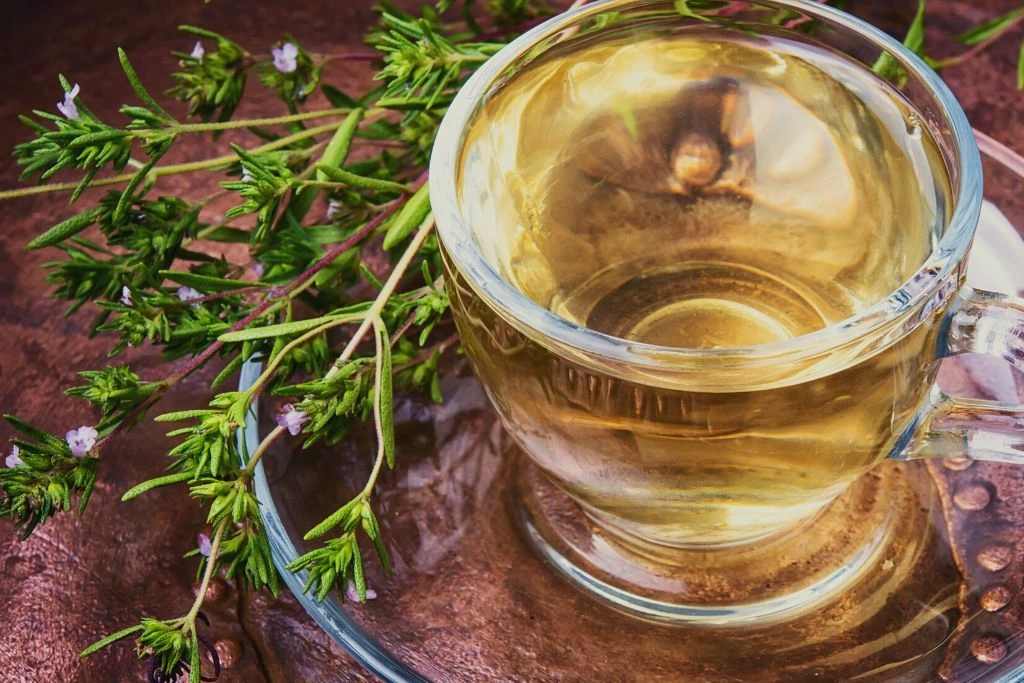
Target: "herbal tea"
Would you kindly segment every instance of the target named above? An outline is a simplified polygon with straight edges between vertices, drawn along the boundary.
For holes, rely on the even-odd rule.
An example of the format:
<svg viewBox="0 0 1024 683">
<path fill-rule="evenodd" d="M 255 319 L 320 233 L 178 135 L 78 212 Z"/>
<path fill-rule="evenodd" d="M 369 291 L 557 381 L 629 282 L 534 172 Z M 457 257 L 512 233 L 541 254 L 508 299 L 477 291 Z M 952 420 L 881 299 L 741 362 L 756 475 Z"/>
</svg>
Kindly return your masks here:
<svg viewBox="0 0 1024 683">
<path fill-rule="evenodd" d="M 834 52 L 779 38 L 756 38 L 722 28 L 599 42 L 544 57 L 513 76 L 483 107 L 468 134 L 459 189 L 483 251 L 497 270 L 533 301 L 578 325 L 637 342 L 693 349 L 744 347 L 790 339 L 838 323 L 882 301 L 916 271 L 942 233 L 951 201 L 949 181 L 932 138 L 899 94 L 865 68 Z M 478 301 L 470 286 L 456 275 L 453 290 L 463 341 L 511 430 L 546 473 L 610 530 L 675 545 L 730 543 L 754 538 L 804 519 L 887 453 L 919 407 L 920 388 L 934 375 L 930 357 L 922 352 L 935 333 L 927 324 L 872 358 L 834 363 L 811 382 L 794 378 L 759 390 L 763 378 L 751 377 L 744 391 L 711 391 L 602 374 L 575 364 L 525 338 Z"/>
</svg>

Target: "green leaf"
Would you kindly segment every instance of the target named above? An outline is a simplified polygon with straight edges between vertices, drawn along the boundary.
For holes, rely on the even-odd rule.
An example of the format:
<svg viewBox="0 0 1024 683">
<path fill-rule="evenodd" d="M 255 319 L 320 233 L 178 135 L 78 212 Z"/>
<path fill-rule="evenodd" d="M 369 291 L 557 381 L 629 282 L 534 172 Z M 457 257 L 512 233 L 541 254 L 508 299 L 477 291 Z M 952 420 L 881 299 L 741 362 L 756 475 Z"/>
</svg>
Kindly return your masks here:
<svg viewBox="0 0 1024 683">
<path fill-rule="evenodd" d="M 925 38 L 924 24 L 926 0 L 919 0 L 917 11 L 904 39 L 903 44 L 917 55 L 921 55 L 923 50 Z"/>
<path fill-rule="evenodd" d="M 391 223 L 385 236 L 383 246 L 385 250 L 391 249 L 414 232 L 424 221 L 430 213 L 430 201 L 428 187 L 426 183 L 409 199 Z"/>
<path fill-rule="evenodd" d="M 303 538 L 307 541 L 320 537 L 332 529 L 344 520 L 355 505 L 362 501 L 362 497 L 356 497 L 340 508 L 334 513 L 306 533 Z"/>
<path fill-rule="evenodd" d="M 67 145 L 69 149 L 79 149 L 92 146 L 98 146 L 108 142 L 119 141 L 131 136 L 129 132 L 118 129 L 109 129 L 87 134 L 79 135 Z"/>
<path fill-rule="evenodd" d="M 349 105 L 335 105 L 339 106 L 351 106 L 355 108 L 346 118 L 335 132 L 318 162 L 332 166 L 341 166 L 347 159 L 353 138 L 365 114 L 365 110 L 358 107 L 354 102 Z M 285 216 L 294 217 L 297 223 L 306 216 L 318 193 L 317 187 L 300 187 L 294 194 Z M 321 182 L 328 180 L 327 176 L 323 171 L 317 170 L 316 179 Z"/>
<path fill-rule="evenodd" d="M 395 461 L 395 439 L 394 432 L 392 370 L 391 346 L 388 331 L 382 320 L 378 317 L 373 320 L 377 341 L 377 362 L 375 384 L 375 408 L 380 446 L 389 468 L 393 468 Z"/>
<path fill-rule="evenodd" d="M 189 471 L 184 471 L 152 479 L 141 483 L 133 487 L 123 494 L 121 501 L 126 502 L 131 500 L 153 489 L 174 484 L 186 482 L 193 478 L 193 472 Z"/>
<path fill-rule="evenodd" d="M 189 656 L 190 663 L 189 665 L 191 673 L 189 677 L 191 681 L 202 681 L 201 670 L 201 664 L 200 651 L 197 634 L 193 631 L 190 639 Z"/>
<path fill-rule="evenodd" d="M 1024 7 L 1021 7 L 972 28 L 956 36 L 956 40 L 964 45 L 971 46 L 985 41 L 1000 33 L 1024 16 Z"/>
<path fill-rule="evenodd" d="M 695 12 L 689 7 L 689 0 L 675 0 L 674 5 L 676 10 L 680 15 L 689 17 L 707 22 L 713 21 L 711 19 Z"/>
<path fill-rule="evenodd" d="M 139 99 L 154 113 L 170 122 L 174 121 L 173 117 L 159 105 L 142 84 L 130 62 L 124 49 L 119 47 L 117 51 L 118 57 L 124 71 L 128 80 Z"/>
<path fill-rule="evenodd" d="M 358 102 L 348 95 L 339 89 L 329 84 L 322 84 L 321 90 L 325 97 L 332 106 L 337 108 L 350 107 L 354 108 L 358 106 Z"/>
<path fill-rule="evenodd" d="M 333 587 L 333 583 L 336 576 L 335 571 L 331 568 L 326 568 L 320 578 L 320 585 L 315 596 L 318 603 L 321 603 L 327 596 Z"/>
<path fill-rule="evenodd" d="M 366 599 L 366 584 L 362 557 L 357 543 L 352 542 L 353 556 L 353 570 L 354 582 L 356 586 L 360 601 L 365 603 Z"/>
<path fill-rule="evenodd" d="M 221 259 L 208 254 L 194 251 L 188 249 L 182 248 L 177 253 L 178 258 L 193 262 L 218 264 L 222 263 Z"/>
<path fill-rule="evenodd" d="M 341 167 L 347 159 L 353 138 L 365 114 L 365 110 L 356 107 L 344 120 L 330 141 L 321 158 L 321 162 L 327 165 Z"/>
<path fill-rule="evenodd" d="M 230 227 L 220 227 L 204 234 L 203 240 L 228 243 L 249 243 L 251 234 L 247 231 Z"/>
<path fill-rule="evenodd" d="M 364 519 L 364 530 L 372 541 L 379 560 L 386 573 L 390 575 L 392 572 L 392 566 L 380 532 L 378 523 L 368 505 L 365 509 L 366 516 Z"/>
<path fill-rule="evenodd" d="M 124 629 L 108 636 L 92 644 L 80 653 L 79 657 L 86 657 L 114 643 L 143 630 L 143 625 L 140 624 Z"/>
<path fill-rule="evenodd" d="M 83 192 L 88 188 L 99 168 L 98 166 L 93 166 L 86 171 L 78 185 L 73 192 L 68 202 L 72 204 L 78 200 Z"/>
<path fill-rule="evenodd" d="M 96 480 L 95 476 L 91 476 L 86 482 L 79 497 L 78 514 L 81 515 L 85 512 L 95 486 Z"/>
<path fill-rule="evenodd" d="M 364 278 L 369 283 L 376 289 L 379 291 L 383 290 L 384 284 L 376 276 L 364 262 L 360 262 L 359 269 Z"/>
<path fill-rule="evenodd" d="M 253 283 L 216 277 L 181 271 L 167 270 L 159 270 L 158 274 L 181 285 L 192 287 L 202 292 L 220 292 L 251 287 Z"/>
<path fill-rule="evenodd" d="M 376 107 L 398 111 L 420 111 L 434 107 L 444 107 L 449 105 L 453 101 L 451 97 L 442 96 L 434 99 L 428 98 L 403 98 L 393 97 L 383 98 L 378 101 Z"/>
<path fill-rule="evenodd" d="M 1022 41 L 1018 57 L 1017 68 L 1017 84 L 1018 90 L 1024 90 L 1024 41 Z"/>
<path fill-rule="evenodd" d="M 93 224 L 102 210 L 97 207 L 61 222 L 51 228 L 28 243 L 27 248 L 33 250 L 47 247 L 65 240 L 80 232 Z"/>
<path fill-rule="evenodd" d="M 330 315 L 284 323 L 226 333 L 218 337 L 219 341 L 230 343 L 290 335 L 307 331 L 329 322 L 347 319 L 352 321 L 361 320 L 363 316 L 361 311 L 342 315 Z"/>
<path fill-rule="evenodd" d="M 124 189 L 113 213 L 113 221 L 117 223 L 121 222 L 128 208 L 135 199 L 134 195 L 135 191 L 156 165 L 161 155 L 155 153 L 139 170 L 131 179 Z"/>
<path fill-rule="evenodd" d="M 925 0 L 918 0 L 918 6 L 917 11 L 904 39 L 903 44 L 916 54 L 921 55 L 923 51 L 925 34 L 924 32 Z M 892 81 L 905 79 L 906 75 L 904 70 L 897 62 L 893 55 L 886 51 L 881 54 L 872 67 L 873 71 L 881 78 Z"/>
<path fill-rule="evenodd" d="M 182 24 L 177 27 L 180 31 L 199 37 L 217 41 L 226 40 L 226 38 L 222 35 L 213 31 L 192 25 Z"/>
<path fill-rule="evenodd" d="M 359 175 L 337 167 L 324 164 L 317 164 L 318 173 L 322 172 L 329 180 L 345 184 L 351 187 L 376 191 L 402 193 L 407 192 L 409 188 L 404 184 L 392 181 Z"/>
<path fill-rule="evenodd" d="M 197 418 L 202 418 L 217 414 L 217 411 L 209 409 L 192 409 L 162 414 L 155 417 L 153 421 L 160 422 L 173 422 L 187 420 Z"/>
<path fill-rule="evenodd" d="M 63 441 L 10 414 L 4 414 L 3 417 L 13 428 L 27 437 L 47 445 L 54 446 L 66 445 Z"/>
<path fill-rule="evenodd" d="M 215 388 L 220 385 L 225 381 L 244 364 L 245 360 L 244 354 L 239 353 L 228 363 L 211 383 L 210 388 Z"/>
</svg>

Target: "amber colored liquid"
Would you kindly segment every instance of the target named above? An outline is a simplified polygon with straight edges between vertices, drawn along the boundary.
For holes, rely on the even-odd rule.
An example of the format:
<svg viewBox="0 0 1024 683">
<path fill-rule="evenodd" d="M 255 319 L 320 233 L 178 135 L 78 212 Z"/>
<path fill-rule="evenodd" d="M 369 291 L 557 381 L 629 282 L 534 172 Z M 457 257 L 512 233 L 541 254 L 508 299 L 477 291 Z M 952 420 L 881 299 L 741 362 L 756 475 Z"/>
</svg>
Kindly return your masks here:
<svg viewBox="0 0 1024 683">
<path fill-rule="evenodd" d="M 905 101 L 872 73 L 832 53 L 779 39 L 755 39 L 721 31 L 593 44 L 550 57 L 518 73 L 484 106 L 468 137 L 460 190 L 470 204 L 478 240 L 494 266 L 532 300 L 578 325 L 635 342 L 694 349 L 747 347 L 790 339 L 839 323 L 882 301 L 917 271 L 945 226 L 951 191 L 935 145 Z M 773 379 L 768 388 L 756 373 L 738 390 L 709 390 L 647 379 L 624 368 L 610 374 L 531 341 L 491 311 L 456 272 L 450 286 L 464 345 L 506 424 L 540 468 L 608 529 L 669 545 L 728 544 L 756 538 L 806 519 L 887 454 L 908 428 L 933 374 L 934 325 L 925 324 L 880 352 L 852 363 L 845 357 L 810 381 Z"/>
</svg>

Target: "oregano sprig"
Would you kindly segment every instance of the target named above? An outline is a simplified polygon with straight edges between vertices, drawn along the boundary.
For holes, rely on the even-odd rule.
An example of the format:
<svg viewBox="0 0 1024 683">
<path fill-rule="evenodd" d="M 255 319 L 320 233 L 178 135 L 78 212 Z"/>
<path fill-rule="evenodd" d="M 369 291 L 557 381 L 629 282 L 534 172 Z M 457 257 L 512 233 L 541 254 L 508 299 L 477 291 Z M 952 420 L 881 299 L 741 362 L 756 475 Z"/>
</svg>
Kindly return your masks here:
<svg viewBox="0 0 1024 683">
<path fill-rule="evenodd" d="M 167 467 L 122 494 L 127 501 L 172 486 L 206 514 L 186 561 L 196 570 L 200 589 L 179 617 L 146 617 L 84 649 L 83 656 L 131 638 L 155 682 L 185 674 L 193 681 L 220 668 L 215 649 L 203 636 L 205 589 L 218 571 L 252 589 L 277 593 L 280 586 L 251 480 L 262 458 L 282 439 L 301 439 L 304 446 L 343 439 L 355 423 L 372 422 L 377 440 L 371 468 L 359 492 L 305 535 L 322 543 L 287 568 L 305 574 L 305 588 L 321 601 L 333 592 L 363 602 L 374 594 L 366 579 L 365 559 L 373 554 L 386 573 L 392 569 L 374 501 L 380 473 L 402 456 L 394 441 L 393 397 L 396 391 L 424 391 L 440 402 L 439 359 L 458 339 L 443 331 L 449 303 L 443 285 L 425 171 L 441 115 L 467 76 L 517 34 L 557 10 L 544 0 L 440 0 L 411 13 L 381 1 L 378 24 L 366 38 L 371 50 L 354 55 L 314 55 L 290 34 L 257 51 L 202 27 L 186 26 L 168 101 L 144 85 L 123 49 L 115 54 L 134 99 L 120 108 L 121 122 L 99 120 L 85 104 L 86 90 L 61 75 L 58 113 L 38 111 L 21 118 L 32 137 L 14 149 L 24 177 L 42 184 L 0 192 L 0 200 L 45 193 L 70 193 L 70 201 L 90 202 L 29 241 L 28 248 L 55 250 L 46 276 L 55 297 L 68 301 L 68 312 L 92 310 L 90 333 L 108 336 L 112 356 L 129 347 L 156 346 L 169 365 L 149 378 L 122 363 L 82 371 L 68 395 L 88 404 L 95 422 L 58 435 L 15 416 L 4 416 L 15 433 L 0 476 L 0 516 L 8 516 L 25 536 L 63 510 L 85 510 L 110 441 L 148 416 L 168 426 L 175 445 L 167 452 Z M 221 391 L 203 406 L 167 413 L 156 409 L 162 397 L 211 361 L 220 363 L 210 388 L 226 384 L 242 364 L 258 357 L 264 368 L 251 388 Z M 260 398 L 279 406 L 274 425 L 251 454 L 239 451 L 247 416 Z M 1015 10 L 959 36 L 974 53 L 1018 27 L 1024 15 Z M 364 68 L 372 62 L 379 87 L 351 95 L 328 83 L 331 68 Z M 274 92 L 283 111 L 277 116 L 236 120 L 234 114 L 251 87 Z M 182 174 L 206 174 L 210 191 L 200 198 L 168 195 L 161 179 Z M 182 138 L 195 135 L 212 137 L 210 155 L 170 164 L 163 160 Z M 709 18 L 721 3 L 678 2 L 676 10 Z M 912 48 L 923 52 L 923 2 L 907 36 Z M 801 18 L 779 12 L 768 20 L 795 31 Z M 213 214 L 210 206 L 228 196 L 235 206 L 224 215 Z M 216 142 L 228 130 L 242 134 L 230 146 Z M 322 95 L 330 106 L 306 109 Z"/>
</svg>

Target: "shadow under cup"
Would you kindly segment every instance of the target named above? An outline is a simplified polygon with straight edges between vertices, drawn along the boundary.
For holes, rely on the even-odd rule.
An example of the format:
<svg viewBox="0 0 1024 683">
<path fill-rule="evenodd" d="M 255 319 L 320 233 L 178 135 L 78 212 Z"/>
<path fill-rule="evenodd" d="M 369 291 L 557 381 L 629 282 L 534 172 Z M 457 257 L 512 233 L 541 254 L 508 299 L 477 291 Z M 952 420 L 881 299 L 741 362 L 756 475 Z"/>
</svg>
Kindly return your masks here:
<svg viewBox="0 0 1024 683">
<path fill-rule="evenodd" d="M 1021 315 L 1019 302 L 963 289 L 964 265 L 981 206 L 981 160 L 964 114 L 947 89 L 922 62 L 880 31 L 831 8 L 789 1 L 688 3 L 682 15 L 677 3 L 610 0 L 554 19 L 524 35 L 483 66 L 462 90 L 444 119 L 431 162 L 430 187 L 452 306 L 463 347 L 504 424 L 524 452 L 516 505 L 531 539 L 557 567 L 590 590 L 630 609 L 637 594 L 653 599 L 635 611 L 657 618 L 674 619 L 672 604 L 729 604 L 727 595 L 679 596 L 671 578 L 698 564 L 707 571 L 733 572 L 765 547 L 792 560 L 794 546 L 814 546 L 813 536 L 828 532 L 829 504 L 882 459 L 928 456 L 930 444 L 941 443 L 945 454 L 966 455 L 977 417 L 1016 419 L 1011 409 L 951 401 L 934 387 L 939 357 L 980 350 L 1020 362 Z M 488 118 L 488 107 L 523 75 L 553 68 L 576 48 L 661 35 L 676 40 L 717 31 L 815 46 L 851 69 L 884 74 L 931 138 L 941 179 L 919 184 L 917 198 L 889 197 L 897 238 L 901 206 L 916 200 L 932 210 L 920 254 L 905 246 L 903 267 L 885 271 L 894 280 L 852 315 L 811 332 L 756 345 L 731 348 L 678 348 L 619 338 L 560 317 L 525 295 L 515 259 L 506 258 L 520 233 L 534 229 L 514 166 L 535 164 L 534 150 L 550 149 L 558 131 L 558 113 L 520 109 L 521 140 Z M 840 508 L 860 496 L 879 513 L 863 517 L 873 525 L 884 525 L 886 497 L 898 495 L 861 482 Z M 871 264 L 901 242 L 880 239 L 874 227 L 860 235 L 858 263 Z M 847 549 L 829 576 L 843 571 L 881 531 L 866 529 Z M 661 233 L 640 240 L 642 249 L 675 255 Z M 1003 444 L 978 457 L 996 457 L 1013 449 Z M 593 241 L 615 239 L 611 232 L 583 235 Z M 814 258 L 809 253 L 781 253 L 779 259 Z M 696 199 L 671 199 L 691 211 Z M 759 204 L 757 195 L 741 198 L 747 207 Z M 552 125 L 542 131 L 536 128 L 546 116 Z M 891 161 L 874 159 L 879 173 Z M 800 193 L 799 178 L 785 191 Z M 497 137 L 491 149 L 478 141 Z M 528 142 L 533 129 L 541 142 Z M 770 251 L 770 243 L 749 246 Z M 784 597 L 786 586 L 771 589 Z"/>
</svg>

